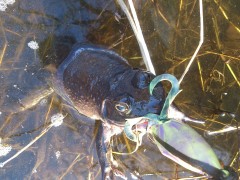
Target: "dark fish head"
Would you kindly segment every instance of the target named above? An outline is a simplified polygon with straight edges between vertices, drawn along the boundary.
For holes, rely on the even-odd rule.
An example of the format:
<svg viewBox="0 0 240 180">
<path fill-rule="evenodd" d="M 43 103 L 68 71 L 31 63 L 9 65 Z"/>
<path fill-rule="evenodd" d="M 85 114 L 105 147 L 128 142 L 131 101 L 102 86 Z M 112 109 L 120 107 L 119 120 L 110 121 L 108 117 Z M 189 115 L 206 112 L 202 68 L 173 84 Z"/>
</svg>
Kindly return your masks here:
<svg viewBox="0 0 240 180">
<path fill-rule="evenodd" d="M 111 88 L 111 97 L 105 100 L 103 107 L 103 112 L 105 119 L 109 120 L 116 124 L 124 124 L 126 119 L 132 118 L 141 117 L 149 113 L 160 114 L 162 108 L 165 100 L 164 90 L 160 82 L 155 88 L 152 95 L 150 95 L 149 90 L 149 85 L 154 77 L 154 75 L 148 72 L 137 69 L 131 69 L 131 71 L 126 72 L 122 74 L 117 78 L 118 83 L 110 83 L 114 85 Z"/>
</svg>

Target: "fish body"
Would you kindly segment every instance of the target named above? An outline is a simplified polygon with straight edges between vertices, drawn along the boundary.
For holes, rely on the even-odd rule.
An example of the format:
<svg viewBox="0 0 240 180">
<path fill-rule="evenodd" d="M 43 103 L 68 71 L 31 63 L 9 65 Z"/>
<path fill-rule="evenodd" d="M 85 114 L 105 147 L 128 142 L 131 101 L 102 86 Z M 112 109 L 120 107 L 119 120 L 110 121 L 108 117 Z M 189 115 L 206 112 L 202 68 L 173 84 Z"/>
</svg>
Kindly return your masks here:
<svg viewBox="0 0 240 180">
<path fill-rule="evenodd" d="M 164 90 L 161 84 L 156 87 L 153 95 L 150 95 L 148 87 L 154 75 L 149 72 L 131 67 L 126 60 L 113 51 L 102 48 L 90 46 L 84 46 L 77 44 L 73 48 L 67 57 L 58 67 L 52 82 L 53 89 L 71 106 L 81 114 L 91 119 L 97 120 L 97 124 L 99 125 L 96 141 L 96 145 L 100 164 L 102 169 L 103 179 L 113 178 L 112 157 L 108 154 L 111 150 L 110 143 L 111 136 L 120 133 L 123 129 L 126 119 L 132 118 L 141 117 L 149 113 L 155 113 L 159 114 L 163 106 L 165 98 Z"/>
<path fill-rule="evenodd" d="M 139 69 L 135 69 L 130 66 L 127 61 L 116 53 L 107 49 L 92 47 L 83 47 L 80 45 L 76 45 L 70 53 L 69 55 L 58 68 L 53 84 L 55 91 L 68 102 L 78 110 L 78 112 L 93 119 L 100 120 L 110 124 L 123 125 L 126 118 L 132 118 L 142 116 L 150 112 L 153 113 L 159 113 L 162 108 L 164 101 L 164 91 L 162 85 L 157 86 L 158 96 L 156 97 L 150 95 L 148 89 L 148 85 L 154 77 L 151 73 Z"/>
</svg>

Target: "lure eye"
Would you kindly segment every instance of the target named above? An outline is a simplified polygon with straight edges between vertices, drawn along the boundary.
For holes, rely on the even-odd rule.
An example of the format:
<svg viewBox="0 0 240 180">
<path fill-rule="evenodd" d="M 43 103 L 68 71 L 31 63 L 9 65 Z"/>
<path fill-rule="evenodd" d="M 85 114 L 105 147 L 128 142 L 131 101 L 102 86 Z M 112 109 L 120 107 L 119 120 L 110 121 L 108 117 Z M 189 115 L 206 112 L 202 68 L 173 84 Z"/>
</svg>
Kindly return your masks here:
<svg viewBox="0 0 240 180">
<path fill-rule="evenodd" d="M 128 113 L 130 112 L 130 108 L 128 104 L 123 102 L 120 102 L 115 105 L 115 109 L 121 113 L 129 114 Z"/>
</svg>

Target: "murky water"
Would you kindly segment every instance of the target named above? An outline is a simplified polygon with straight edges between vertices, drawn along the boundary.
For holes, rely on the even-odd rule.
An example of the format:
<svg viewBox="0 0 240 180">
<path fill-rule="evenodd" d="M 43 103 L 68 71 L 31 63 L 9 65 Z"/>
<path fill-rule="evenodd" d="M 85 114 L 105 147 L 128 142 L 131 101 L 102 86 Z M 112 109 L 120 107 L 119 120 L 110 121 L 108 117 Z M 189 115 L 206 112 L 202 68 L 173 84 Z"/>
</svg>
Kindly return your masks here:
<svg viewBox="0 0 240 180">
<path fill-rule="evenodd" d="M 38 135 L 49 123 L 49 116 L 59 112 L 67 114 L 58 97 L 54 94 L 37 103 L 34 107 L 27 109 L 24 99 L 29 98 L 26 102 L 34 104 L 32 97 L 38 92 L 40 97 L 47 88 L 46 82 L 48 75 L 42 72 L 44 58 L 50 59 L 55 57 L 48 51 L 53 43 L 63 37 L 71 37 L 74 42 L 103 45 L 114 50 L 127 59 L 135 67 L 145 68 L 137 43 L 127 19 L 114 0 L 40 0 L 36 1 L 20 0 L 7 7 L 6 11 L 0 13 L 0 113 L 0 134 L 3 144 L 11 145 L 13 149 L 7 156 L 1 157 L 0 162 L 4 161 L 14 154 Z M 182 93 L 176 98 L 176 103 L 183 112 L 193 117 L 206 120 L 206 126 L 191 124 L 200 133 L 219 130 L 227 125 L 237 127 L 240 121 L 239 93 L 240 67 L 240 14 L 239 10 L 240 4 L 237 0 L 232 0 L 225 3 L 217 1 L 204 1 L 204 8 L 205 38 L 204 43 L 194 63 L 181 85 Z M 94 134 L 93 124 L 86 124 L 68 115 L 61 126 L 53 128 L 44 136 L 18 157 L 0 169 L 0 179 L 50 179 L 73 179 L 100 178 L 100 169 L 93 140 Z M 184 1 L 151 1 L 142 0 L 135 3 L 143 31 L 157 74 L 168 72 L 180 78 L 199 41 L 199 20 L 198 1 L 194 0 Z M 142 146 L 134 155 L 124 156 L 114 156 L 120 164 L 120 168 L 130 177 L 130 172 L 145 179 L 162 178 L 183 178 L 191 175 L 198 176 L 173 163 L 161 155 L 157 148 L 146 138 Z M 240 141 L 237 131 L 209 136 L 205 136 L 224 165 L 230 165 L 239 173 L 239 159 L 237 155 Z M 134 150 L 134 144 L 121 137 L 113 137 L 113 146 L 119 151 Z M 40 50 L 33 50 L 28 47 L 28 42 L 35 40 L 40 46 Z M 68 49 L 62 49 L 62 56 L 67 55 Z M 147 176 L 147 174 L 155 174 L 155 176 Z"/>
</svg>

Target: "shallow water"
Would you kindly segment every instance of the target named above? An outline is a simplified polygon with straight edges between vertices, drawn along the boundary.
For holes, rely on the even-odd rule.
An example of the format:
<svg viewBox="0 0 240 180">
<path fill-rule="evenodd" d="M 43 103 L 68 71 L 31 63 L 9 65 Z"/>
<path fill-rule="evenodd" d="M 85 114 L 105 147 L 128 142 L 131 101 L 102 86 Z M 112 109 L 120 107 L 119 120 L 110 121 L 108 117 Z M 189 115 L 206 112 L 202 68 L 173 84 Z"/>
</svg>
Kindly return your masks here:
<svg viewBox="0 0 240 180">
<path fill-rule="evenodd" d="M 48 48 L 58 37 L 71 36 L 78 42 L 102 45 L 112 49 L 122 55 L 135 67 L 145 68 L 137 43 L 129 24 L 121 9 L 111 0 L 50 0 L 42 0 L 34 1 L 20 0 L 7 7 L 6 11 L 0 13 L 0 85 L 0 135 L 4 144 L 11 145 L 13 149 L 7 156 L 1 157 L 0 162 L 10 157 L 39 134 L 49 124 L 49 117 L 57 112 L 67 113 L 55 93 L 29 109 L 24 108 L 21 104 L 22 99 L 29 97 L 28 103 L 33 103 L 32 97 L 38 92 L 40 97 L 47 87 L 46 82 L 48 74 L 42 72 L 44 57 L 49 56 Z M 199 133 L 218 130 L 227 125 L 232 126 L 239 126 L 240 119 L 239 94 L 240 50 L 239 13 L 240 3 L 236 0 L 220 3 L 216 0 L 204 2 L 205 40 L 196 60 L 181 84 L 182 91 L 175 101 L 179 108 L 188 115 L 197 118 L 206 120 L 206 126 L 191 124 Z M 100 178 L 100 170 L 96 154 L 94 142 L 92 142 L 94 135 L 93 125 L 84 123 L 68 115 L 60 127 L 53 128 L 44 136 L 18 157 L 0 169 L 0 179 L 55 179 L 73 179 Z M 143 1 L 135 3 L 146 42 L 157 74 L 169 72 L 179 79 L 199 42 L 199 28 L 198 1 L 183 1 L 182 5 L 176 1 Z M 115 156 L 121 167 L 130 178 L 130 172 L 145 179 L 161 178 L 181 178 L 198 175 L 192 173 L 179 166 L 162 156 L 155 146 L 146 138 L 142 147 L 134 155 L 124 156 Z M 205 137 L 211 145 L 224 165 L 230 165 L 239 172 L 239 158 L 237 154 L 239 147 L 239 135 L 236 130 L 231 132 Z M 113 145 L 116 150 L 125 152 L 127 148 L 134 149 L 134 144 L 121 137 L 113 137 Z M 33 40 L 38 42 L 41 50 L 33 50 L 28 47 L 28 42 Z M 223 11 L 227 14 L 228 19 L 224 16 Z M 147 176 L 147 174 L 157 174 L 154 176 Z M 66 54 L 67 50 L 62 55 Z"/>
</svg>

